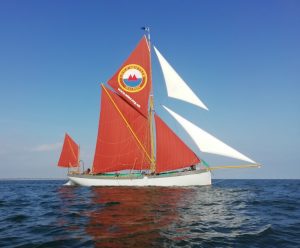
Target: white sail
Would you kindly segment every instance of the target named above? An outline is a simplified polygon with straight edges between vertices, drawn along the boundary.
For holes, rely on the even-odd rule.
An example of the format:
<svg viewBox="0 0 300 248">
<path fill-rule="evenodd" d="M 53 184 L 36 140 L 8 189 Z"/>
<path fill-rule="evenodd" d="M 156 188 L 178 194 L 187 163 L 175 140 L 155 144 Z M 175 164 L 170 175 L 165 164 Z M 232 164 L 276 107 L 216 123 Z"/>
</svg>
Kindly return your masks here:
<svg viewBox="0 0 300 248">
<path fill-rule="evenodd" d="M 158 58 L 164 77 L 167 89 L 168 96 L 174 98 L 191 103 L 204 109 L 208 110 L 208 109 L 205 105 L 197 96 L 185 82 L 172 67 L 156 48 L 155 46 L 154 48 L 155 52 Z"/>
<path fill-rule="evenodd" d="M 232 148 L 197 126 L 173 111 L 168 108 L 164 106 L 163 106 L 181 125 L 186 131 L 194 141 L 198 147 L 202 152 L 211 153 L 238 159 L 249 162 L 255 164 L 257 163 L 236 150 Z"/>
</svg>

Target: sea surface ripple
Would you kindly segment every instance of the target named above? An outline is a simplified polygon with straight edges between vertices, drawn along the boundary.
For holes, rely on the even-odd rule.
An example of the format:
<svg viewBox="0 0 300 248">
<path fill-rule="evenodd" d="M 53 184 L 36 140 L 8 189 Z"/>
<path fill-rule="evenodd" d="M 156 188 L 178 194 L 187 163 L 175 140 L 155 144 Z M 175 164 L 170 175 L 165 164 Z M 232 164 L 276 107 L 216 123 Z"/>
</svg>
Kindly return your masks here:
<svg viewBox="0 0 300 248">
<path fill-rule="evenodd" d="M 10 181 L 0 181 L 0 247 L 149 247 L 300 247 L 300 180 L 214 180 L 212 186 L 175 188 L 153 187 L 136 188 L 132 187 L 80 187 L 62 186 L 65 181 L 53 180 L 38 180 L 34 181 L 22 180 Z"/>
</svg>

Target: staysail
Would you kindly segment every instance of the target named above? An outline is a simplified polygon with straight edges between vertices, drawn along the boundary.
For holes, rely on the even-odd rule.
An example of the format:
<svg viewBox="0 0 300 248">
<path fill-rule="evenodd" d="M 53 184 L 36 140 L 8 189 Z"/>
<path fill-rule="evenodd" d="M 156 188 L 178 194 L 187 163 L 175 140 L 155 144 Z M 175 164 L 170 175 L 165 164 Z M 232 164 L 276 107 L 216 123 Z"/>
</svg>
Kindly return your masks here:
<svg viewBox="0 0 300 248">
<path fill-rule="evenodd" d="M 208 133 L 189 121 L 165 106 L 163 106 L 181 125 L 194 141 L 200 150 L 203 152 L 221 155 L 249 162 L 255 164 L 257 163 L 246 156 L 242 154 L 233 148 L 224 143 L 212 135 Z"/>
<path fill-rule="evenodd" d="M 194 152 L 175 134 L 159 116 L 155 113 L 156 135 L 156 172 L 161 173 L 159 172 L 174 170 L 198 164 L 200 160 Z"/>
<path fill-rule="evenodd" d="M 79 145 L 75 143 L 75 141 L 66 133 L 65 135 L 64 142 L 61 153 L 58 163 L 58 166 L 63 167 L 75 167 L 79 166 Z"/>
<path fill-rule="evenodd" d="M 128 102 L 136 109 L 146 117 L 148 116 L 148 106 L 149 96 L 152 86 L 151 70 L 150 55 L 150 49 L 149 45 L 145 36 L 143 37 L 135 49 L 128 58 L 108 82 L 109 85 L 124 99 Z"/>
<path fill-rule="evenodd" d="M 202 108 L 206 110 L 209 110 L 206 106 L 197 96 L 181 77 L 178 74 L 174 69 L 167 61 L 158 50 L 155 46 L 154 48 L 155 52 L 157 56 L 162 70 L 166 85 L 167 89 L 168 96 L 174 98 L 193 104 Z"/>
<path fill-rule="evenodd" d="M 123 170 L 134 170 L 149 169 L 151 161 L 150 160 L 150 132 L 148 119 L 141 114 L 114 92 L 106 88 L 102 84 L 101 109 L 97 141 L 93 165 L 93 173 L 99 173 Z"/>
</svg>

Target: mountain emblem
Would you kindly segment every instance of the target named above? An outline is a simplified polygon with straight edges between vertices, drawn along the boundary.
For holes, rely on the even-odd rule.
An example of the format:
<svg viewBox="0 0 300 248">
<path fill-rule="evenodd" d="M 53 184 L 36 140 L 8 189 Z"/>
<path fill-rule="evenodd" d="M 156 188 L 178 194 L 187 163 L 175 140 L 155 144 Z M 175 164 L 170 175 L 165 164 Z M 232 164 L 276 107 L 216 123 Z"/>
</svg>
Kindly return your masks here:
<svg viewBox="0 0 300 248">
<path fill-rule="evenodd" d="M 142 66 L 135 64 L 130 64 L 125 66 L 119 71 L 118 78 L 119 85 L 122 89 L 128 92 L 138 92 L 144 88 L 147 82 L 147 76 L 146 72 Z"/>
<path fill-rule="evenodd" d="M 137 79 L 136 75 L 134 73 L 133 77 L 132 75 L 129 76 L 127 80 L 130 81 L 136 81 Z"/>
</svg>

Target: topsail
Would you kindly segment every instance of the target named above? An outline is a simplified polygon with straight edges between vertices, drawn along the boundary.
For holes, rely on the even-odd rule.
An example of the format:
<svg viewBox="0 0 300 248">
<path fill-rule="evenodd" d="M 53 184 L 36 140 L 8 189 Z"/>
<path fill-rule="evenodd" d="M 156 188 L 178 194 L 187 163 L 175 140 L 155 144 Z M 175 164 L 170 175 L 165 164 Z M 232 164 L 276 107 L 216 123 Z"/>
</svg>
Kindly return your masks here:
<svg viewBox="0 0 300 248">
<path fill-rule="evenodd" d="M 152 88 L 151 63 L 150 65 L 150 48 L 147 40 L 145 35 L 141 40 L 137 46 L 128 58 L 108 82 L 109 85 L 124 99 L 138 111 L 145 116 L 148 116 L 148 104 L 150 92 Z"/>
</svg>

